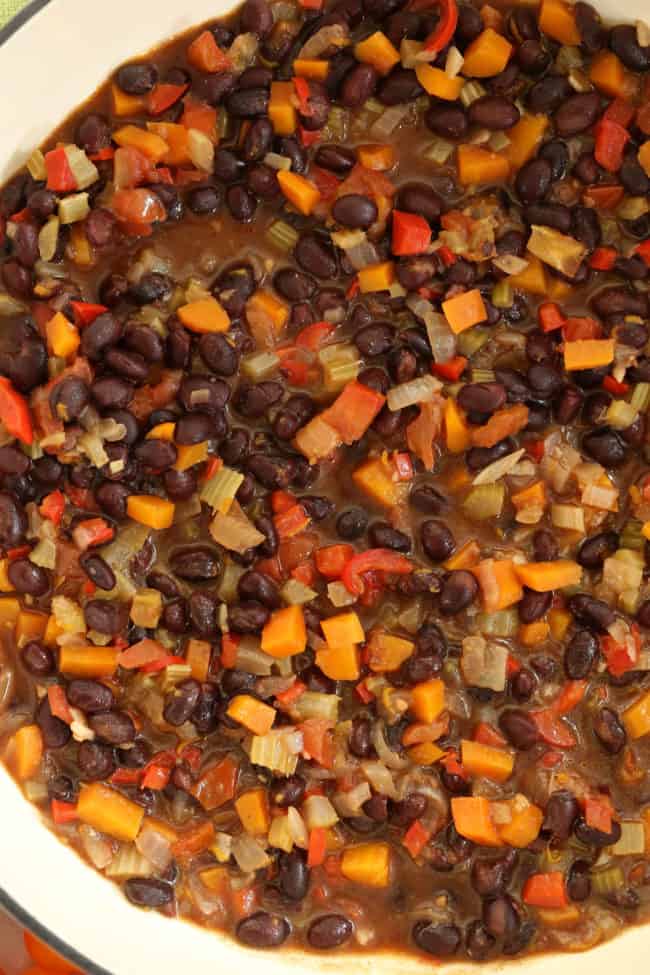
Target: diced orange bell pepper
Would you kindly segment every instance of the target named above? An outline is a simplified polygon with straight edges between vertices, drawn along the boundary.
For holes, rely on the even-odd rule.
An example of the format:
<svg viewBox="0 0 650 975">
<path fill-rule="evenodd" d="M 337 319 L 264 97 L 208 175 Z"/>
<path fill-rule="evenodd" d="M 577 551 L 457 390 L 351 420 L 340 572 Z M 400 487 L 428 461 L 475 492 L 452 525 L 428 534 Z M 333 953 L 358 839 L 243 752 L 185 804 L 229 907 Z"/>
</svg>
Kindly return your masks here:
<svg viewBox="0 0 650 975">
<path fill-rule="evenodd" d="M 303 608 L 296 605 L 275 611 L 263 629 L 261 641 L 261 647 L 264 652 L 279 659 L 296 655 L 305 651 L 307 637 Z"/>
<path fill-rule="evenodd" d="M 497 33 L 492 27 L 487 27 L 476 39 L 469 44 L 465 51 L 464 60 L 462 70 L 464 77 L 488 78 L 499 74 L 506 66 L 513 50 L 512 44 L 501 34 Z"/>
</svg>

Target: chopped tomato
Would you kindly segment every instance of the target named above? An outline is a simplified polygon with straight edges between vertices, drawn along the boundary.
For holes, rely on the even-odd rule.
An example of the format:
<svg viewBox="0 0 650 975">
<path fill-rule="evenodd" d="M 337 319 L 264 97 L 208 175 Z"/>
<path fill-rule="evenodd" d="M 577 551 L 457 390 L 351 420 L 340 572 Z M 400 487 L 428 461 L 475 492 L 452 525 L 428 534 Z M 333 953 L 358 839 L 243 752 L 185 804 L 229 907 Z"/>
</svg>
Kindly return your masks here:
<svg viewBox="0 0 650 975">
<path fill-rule="evenodd" d="M 332 736 L 333 722 L 323 718 L 310 718 L 298 725 L 298 729 L 303 733 L 303 755 L 315 761 L 325 768 L 333 768 L 335 750 Z"/>
<path fill-rule="evenodd" d="M 563 339 L 568 342 L 586 339 L 596 339 L 600 337 L 602 333 L 602 329 L 600 323 L 591 318 L 585 317 L 571 317 L 566 319 L 563 328 Z"/>
<path fill-rule="evenodd" d="M 564 327 L 566 319 L 558 305 L 553 302 L 543 302 L 538 309 L 538 316 L 540 327 L 544 333 Z"/>
<path fill-rule="evenodd" d="M 147 106 L 148 110 L 151 115 L 159 115 L 166 111 L 179 101 L 188 89 L 188 85 L 179 85 L 162 83 L 156 85 L 147 98 Z"/>
<path fill-rule="evenodd" d="M 440 378 L 453 383 L 459 380 L 467 365 L 468 359 L 462 356 L 457 356 L 444 363 L 432 363 L 431 369 L 432 373 Z"/>
<path fill-rule="evenodd" d="M 399 575 L 410 574 L 413 570 L 413 564 L 406 557 L 388 549 L 377 548 L 367 550 L 356 555 L 346 563 L 342 578 L 344 584 L 350 593 L 357 596 L 362 594 L 364 590 L 364 584 L 362 578 L 363 574 L 372 571 L 380 571 Z"/>
<path fill-rule="evenodd" d="M 0 376 L 0 419 L 9 434 L 27 445 L 31 445 L 34 437 L 31 414 L 27 401 L 13 386 L 9 379 Z"/>
<path fill-rule="evenodd" d="M 560 748 L 573 748 L 576 744 L 576 739 L 570 728 L 559 716 L 553 707 L 541 710 L 530 712 L 536 726 L 541 739 L 548 744 Z"/>
<path fill-rule="evenodd" d="M 392 252 L 397 256 L 417 255 L 426 251 L 430 244 L 432 235 L 431 228 L 427 221 L 421 215 L 394 210 L 392 220 Z"/>
<path fill-rule="evenodd" d="M 595 128 L 595 141 L 594 156 L 599 165 L 611 173 L 616 173 L 621 168 L 625 146 L 631 137 L 626 129 L 616 121 L 603 117 Z"/>
<path fill-rule="evenodd" d="M 608 796 L 602 795 L 598 796 L 587 797 L 585 801 L 585 820 L 587 825 L 591 828 L 606 834 L 610 834 L 612 830 L 613 810 L 611 802 Z"/>
<path fill-rule="evenodd" d="M 43 500 L 39 509 L 43 517 L 51 521 L 56 525 L 60 524 L 65 509 L 66 501 L 65 497 L 61 490 L 57 489 L 46 496 Z"/>
<path fill-rule="evenodd" d="M 113 195 L 111 206 L 117 219 L 128 224 L 143 225 L 147 226 L 153 223 L 165 220 L 167 213 L 159 197 L 150 190 L 141 188 L 139 189 L 120 189 Z"/>
<path fill-rule="evenodd" d="M 107 307 L 103 305 L 79 301 L 72 301 L 70 304 L 74 314 L 76 324 L 82 327 L 91 324 L 99 315 L 108 311 Z"/>
<path fill-rule="evenodd" d="M 319 573 L 329 580 L 333 580 L 340 579 L 347 563 L 354 556 L 354 550 L 350 544 L 335 544 L 318 549 L 315 554 L 315 561 L 316 567 Z"/>
<path fill-rule="evenodd" d="M 318 350 L 335 331 L 336 326 L 326 321 L 320 321 L 308 325 L 301 330 L 296 337 L 295 342 L 296 346 L 313 351 Z"/>
</svg>

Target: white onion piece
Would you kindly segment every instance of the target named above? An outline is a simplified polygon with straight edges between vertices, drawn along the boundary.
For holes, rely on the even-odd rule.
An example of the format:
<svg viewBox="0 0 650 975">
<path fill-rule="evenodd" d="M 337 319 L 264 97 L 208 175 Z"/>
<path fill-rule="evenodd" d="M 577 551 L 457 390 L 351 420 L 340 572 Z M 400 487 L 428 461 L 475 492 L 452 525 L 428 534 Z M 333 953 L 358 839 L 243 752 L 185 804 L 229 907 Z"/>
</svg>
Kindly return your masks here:
<svg viewBox="0 0 650 975">
<path fill-rule="evenodd" d="M 382 794 L 394 799 L 399 795 L 391 772 L 386 766 L 379 762 L 372 762 L 368 761 L 362 763 L 361 768 L 364 774 L 376 793 Z"/>
<path fill-rule="evenodd" d="M 412 110 L 410 104 L 401 103 L 387 108 L 372 125 L 370 131 L 372 137 L 383 140 L 389 137 Z"/>
<path fill-rule="evenodd" d="M 266 851 L 258 841 L 253 837 L 246 834 L 243 834 L 233 839 L 232 850 L 232 854 L 241 870 L 245 873 L 252 873 L 266 866 L 270 863 L 270 859 Z"/>
<path fill-rule="evenodd" d="M 358 815 L 363 805 L 371 796 L 371 791 L 367 782 L 364 782 L 347 792 L 338 792 L 333 797 L 333 803 L 338 813 L 342 817 L 353 817 Z"/>
<path fill-rule="evenodd" d="M 135 845 L 139 852 L 159 871 L 164 872 L 168 867 L 173 859 L 170 842 L 159 831 L 145 823 L 145 825 L 135 840 Z"/>
<path fill-rule="evenodd" d="M 336 824 L 339 818 L 335 808 L 327 797 L 320 795 L 311 795 L 305 801 L 302 808 L 307 827 L 310 831 L 315 828 L 328 828 Z"/>
<path fill-rule="evenodd" d="M 387 403 L 389 410 L 396 411 L 412 405 L 432 400 L 435 393 L 442 389 L 442 384 L 433 376 L 425 375 L 391 388 L 387 395 Z"/>
<path fill-rule="evenodd" d="M 374 726 L 372 734 L 373 743 L 380 759 L 388 768 L 395 769 L 404 769 L 408 767 L 409 763 L 406 758 L 402 758 L 388 746 L 384 736 L 382 721 L 377 721 Z"/>
<path fill-rule="evenodd" d="M 97 869 L 102 870 L 112 861 L 114 855 L 112 845 L 103 835 L 88 825 L 83 824 L 79 826 L 78 831 L 84 851 L 93 864 Z"/>
<path fill-rule="evenodd" d="M 521 448 L 490 464 L 477 474 L 473 481 L 473 485 L 490 484 L 495 483 L 513 470 L 525 452 L 525 448 Z"/>
<path fill-rule="evenodd" d="M 301 49 L 298 55 L 298 59 L 310 59 L 317 58 L 327 50 L 330 46 L 339 47 L 344 47 L 348 45 L 349 41 L 349 31 L 346 25 L 340 24 L 326 25 L 318 31 L 310 38 L 306 42 Z"/>
<path fill-rule="evenodd" d="M 287 811 L 287 816 L 289 828 L 295 845 L 307 850 L 309 839 L 308 831 L 303 818 L 295 807 L 290 806 Z"/>
</svg>

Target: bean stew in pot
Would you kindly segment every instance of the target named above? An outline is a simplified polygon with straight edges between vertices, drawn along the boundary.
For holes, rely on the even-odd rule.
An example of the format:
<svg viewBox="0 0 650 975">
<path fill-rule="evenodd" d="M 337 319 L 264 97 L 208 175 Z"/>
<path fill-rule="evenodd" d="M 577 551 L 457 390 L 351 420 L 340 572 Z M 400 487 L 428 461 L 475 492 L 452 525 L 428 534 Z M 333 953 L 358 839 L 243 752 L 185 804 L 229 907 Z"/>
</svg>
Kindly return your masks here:
<svg viewBox="0 0 650 975">
<path fill-rule="evenodd" d="M 604 24 L 590 3 L 542 0 L 539 6 L 428 0 L 248 0 L 238 11 L 121 68 L 0 191 L 0 749 L 7 766 L 51 828 L 139 905 L 230 932 L 244 945 L 270 949 L 289 943 L 317 951 L 394 949 L 475 960 L 590 947 L 650 915 L 650 345 L 650 27 Z"/>
</svg>

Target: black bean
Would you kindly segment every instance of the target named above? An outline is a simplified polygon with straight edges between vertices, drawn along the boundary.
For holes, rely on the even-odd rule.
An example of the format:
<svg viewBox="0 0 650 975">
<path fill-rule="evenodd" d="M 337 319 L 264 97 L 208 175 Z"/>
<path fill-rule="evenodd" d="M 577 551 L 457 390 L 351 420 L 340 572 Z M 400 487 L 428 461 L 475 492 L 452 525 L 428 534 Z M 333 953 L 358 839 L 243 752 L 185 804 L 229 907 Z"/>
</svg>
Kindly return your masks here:
<svg viewBox="0 0 650 975">
<path fill-rule="evenodd" d="M 268 88 L 240 88 L 229 93 L 226 99 L 227 112 L 235 118 L 251 119 L 266 115 L 270 97 Z"/>
<path fill-rule="evenodd" d="M 112 213 L 108 210 L 102 207 L 96 207 L 90 213 L 86 219 L 85 224 L 85 230 L 87 238 L 94 247 L 101 248 L 106 246 L 111 243 L 114 237 L 117 225 L 116 220 Z M 167 211 L 169 217 L 169 210 L 166 206 Z"/>
<path fill-rule="evenodd" d="M 127 605 L 113 600 L 105 600 L 96 599 L 88 601 L 84 608 L 84 615 L 88 628 L 110 635 L 117 635 L 127 626 L 129 613 Z"/>
<path fill-rule="evenodd" d="M 399 384 L 408 382 L 416 377 L 418 370 L 418 362 L 416 354 L 409 348 L 402 346 L 397 346 L 390 354 L 388 358 L 388 365 L 391 376 L 395 383 Z"/>
<path fill-rule="evenodd" d="M 247 600 L 236 606 L 231 606 L 229 610 L 229 626 L 233 632 L 241 634 L 255 634 L 260 632 L 268 620 L 269 614 L 268 608 L 259 602 L 252 600 Z"/>
<path fill-rule="evenodd" d="M 618 174 L 620 181 L 627 193 L 634 196 L 646 196 L 650 190 L 650 179 L 634 155 L 624 157 L 624 159 Z"/>
<path fill-rule="evenodd" d="M 478 584 L 473 574 L 466 570 L 454 570 L 449 573 L 444 580 L 440 591 L 439 602 L 440 613 L 445 616 L 455 615 L 468 607 L 478 595 Z"/>
<path fill-rule="evenodd" d="M 68 684 L 66 692 L 69 703 L 87 713 L 95 713 L 110 710 L 114 703 L 113 694 L 109 687 L 97 681 L 89 679 L 74 679 Z"/>
<path fill-rule="evenodd" d="M 480 447 L 472 447 L 466 453 L 466 460 L 469 469 L 474 472 L 481 470 L 490 464 L 512 452 L 515 448 L 513 438 L 507 438 L 490 448 Z"/>
<path fill-rule="evenodd" d="M 318 918 L 310 924 L 307 934 L 307 940 L 312 947 L 323 950 L 339 947 L 350 939 L 353 932 L 353 924 L 348 918 L 339 914 L 330 914 Z"/>
<path fill-rule="evenodd" d="M 465 45 L 476 39 L 483 29 L 483 24 L 477 9 L 469 4 L 464 3 L 458 5 L 458 24 L 456 33 L 458 37 Z"/>
<path fill-rule="evenodd" d="M 506 709 L 499 715 L 499 727 L 514 747 L 521 751 L 526 751 L 532 748 L 539 740 L 539 734 L 535 723 L 529 712 L 519 709 Z"/>
<path fill-rule="evenodd" d="M 79 556 L 79 565 L 90 580 L 99 588 L 106 591 L 113 589 L 116 584 L 116 577 L 111 567 L 98 553 L 90 552 L 86 552 Z"/>
<path fill-rule="evenodd" d="M 583 818 L 579 817 L 574 826 L 574 834 L 578 840 L 588 846 L 592 846 L 598 849 L 613 845 L 617 842 L 621 835 L 621 825 L 615 820 L 612 821 L 612 827 L 610 832 L 606 833 L 588 826 Z"/>
<path fill-rule="evenodd" d="M 524 587 L 523 597 L 518 604 L 518 611 L 520 620 L 526 624 L 534 622 L 541 619 L 548 611 L 551 607 L 553 598 L 552 592 L 538 592 Z"/>
<path fill-rule="evenodd" d="M 273 779 L 269 787 L 270 797 L 274 805 L 284 808 L 291 806 L 298 806 L 302 801 L 306 788 L 306 783 L 300 775 L 294 774 L 285 778 L 281 778 Z"/>
<path fill-rule="evenodd" d="M 255 418 L 263 416 L 269 408 L 282 398 L 284 391 L 281 383 L 274 381 L 263 381 L 256 384 L 248 383 L 241 383 L 234 397 L 233 405 L 244 417 Z"/>
<path fill-rule="evenodd" d="M 41 732 L 45 748 L 50 749 L 58 749 L 63 747 L 67 744 L 71 737 L 71 730 L 67 724 L 52 714 L 47 695 L 41 699 L 37 708 L 35 720 Z"/>
<path fill-rule="evenodd" d="M 497 895 L 505 892 L 517 862 L 517 857 L 513 850 L 504 855 L 491 859 L 474 859 L 471 870 L 471 882 L 474 889 L 482 898 L 490 895 Z"/>
<path fill-rule="evenodd" d="M 650 628 L 650 600 L 645 600 L 638 609 L 636 613 L 636 619 L 639 624 L 645 628 Z"/>
<path fill-rule="evenodd" d="M 366 196 L 359 194 L 347 194 L 337 198 L 332 208 L 333 219 L 345 227 L 357 229 L 367 229 L 377 220 L 378 212 L 377 207 L 373 200 Z"/>
<path fill-rule="evenodd" d="M 483 923 L 490 934 L 497 938 L 510 938 L 515 934 L 520 924 L 519 919 L 513 900 L 506 894 L 486 900 L 483 904 Z"/>
<path fill-rule="evenodd" d="M 290 899 L 296 901 L 302 900 L 306 896 L 309 885 L 309 871 L 303 851 L 295 850 L 290 853 L 281 855 L 278 861 L 278 884 L 283 894 Z"/>
<path fill-rule="evenodd" d="M 389 819 L 392 824 L 399 827 L 407 827 L 426 813 L 428 803 L 425 795 L 413 792 L 406 795 L 405 798 L 399 801 L 391 801 L 389 808 Z"/>
<path fill-rule="evenodd" d="M 148 877 L 140 878 L 134 877 L 127 880 L 124 886 L 125 894 L 130 901 L 137 906 L 147 908 L 158 909 L 172 902 L 174 897 L 174 890 L 170 884 L 156 878 Z"/>
<path fill-rule="evenodd" d="M 581 902 L 587 900 L 591 893 L 590 864 L 584 860 L 574 860 L 569 869 L 566 880 L 566 885 L 567 893 L 570 899 L 575 902 Z"/>
<path fill-rule="evenodd" d="M 535 398 L 544 399 L 549 399 L 558 394 L 563 386 L 563 379 L 558 369 L 547 363 L 535 363 L 529 367 L 527 374 L 527 380 L 534 394 Z"/>
<path fill-rule="evenodd" d="M 284 458 L 272 457 L 261 454 L 253 454 L 248 458 L 246 465 L 248 472 L 259 481 L 262 486 L 270 490 L 275 489 L 286 489 L 291 482 L 293 471 L 291 464 Z"/>
<path fill-rule="evenodd" d="M 558 558 L 559 548 L 557 540 L 553 533 L 545 529 L 538 529 L 533 536 L 533 548 L 534 556 L 537 561 L 552 561 Z"/>
<path fill-rule="evenodd" d="M 532 86 L 527 95 L 526 102 L 529 109 L 534 113 L 547 114 L 560 107 L 570 95 L 572 90 L 566 78 L 561 75 L 550 74 Z"/>
<path fill-rule="evenodd" d="M 332 515 L 335 510 L 335 504 L 329 499 L 323 496 L 311 495 L 300 496 L 299 501 L 308 516 L 316 523 L 323 521 Z"/>
<path fill-rule="evenodd" d="M 569 600 L 569 608 L 576 620 L 584 625 L 592 627 L 599 631 L 605 631 L 614 621 L 615 617 L 613 612 L 605 602 L 585 594 L 575 594 Z"/>
<path fill-rule="evenodd" d="M 163 718 L 174 727 L 179 727 L 189 720 L 198 702 L 201 689 L 199 682 L 191 678 L 181 682 L 166 696 L 163 711 Z"/>
<path fill-rule="evenodd" d="M 448 526 L 441 520 L 432 519 L 422 523 L 420 530 L 421 544 L 426 555 L 434 562 L 442 562 L 449 558 L 457 546 L 454 537 Z"/>
<path fill-rule="evenodd" d="M 250 223 L 253 219 L 257 205 L 257 201 L 251 192 L 243 185 L 237 184 L 229 187 L 226 191 L 226 203 L 233 218 L 237 221 L 243 223 Z"/>
<path fill-rule="evenodd" d="M 349 740 L 349 749 L 356 757 L 364 759 L 369 757 L 374 751 L 372 743 L 371 732 L 371 721 L 367 718 L 358 716 L 353 719 Z"/>
<path fill-rule="evenodd" d="M 368 516 L 362 509 L 354 508 L 341 513 L 336 522 L 336 530 L 339 537 L 349 541 L 354 540 L 360 537 L 365 533 L 368 523 Z"/>
<path fill-rule="evenodd" d="M 105 481 L 95 490 L 95 495 L 96 499 L 103 511 L 116 521 L 120 521 L 125 519 L 127 514 L 127 500 L 131 492 L 122 484 Z"/>
<path fill-rule="evenodd" d="M 24 267 L 16 260 L 9 260 L 2 264 L 1 268 L 2 278 L 8 290 L 19 297 L 27 298 L 31 296 L 32 292 L 32 276 L 30 271 Z"/>
<path fill-rule="evenodd" d="M 368 536 L 371 547 L 391 549 L 395 551 L 406 553 L 411 550 L 411 540 L 410 536 L 398 530 L 393 528 L 388 524 L 384 522 L 375 522 L 370 527 L 368 531 Z"/>
<path fill-rule="evenodd" d="M 618 754 L 626 744 L 627 736 L 625 729 L 616 711 L 608 707 L 603 707 L 595 714 L 593 727 L 595 736 L 604 749 L 610 754 Z"/>
<path fill-rule="evenodd" d="M 113 754 L 113 749 L 109 746 L 95 741 L 83 741 L 80 745 L 77 752 L 77 761 L 82 779 L 86 781 L 99 781 L 109 778 L 115 770 L 115 762 Z"/>
<path fill-rule="evenodd" d="M 515 186 L 522 203 L 527 204 L 537 203 L 544 199 L 550 188 L 553 177 L 553 169 L 551 163 L 543 158 L 536 158 L 525 164 L 518 172 L 515 182 Z"/>
<path fill-rule="evenodd" d="M 38 241 L 38 230 L 34 224 L 27 222 L 23 222 L 18 224 L 13 240 L 13 253 L 17 260 L 26 268 L 33 268 L 40 257 Z"/>
<path fill-rule="evenodd" d="M 8 578 L 17 593 L 35 596 L 42 596 L 50 589 L 50 578 L 47 570 L 33 563 L 27 558 L 18 558 L 11 561 L 8 568 Z"/>
<path fill-rule="evenodd" d="M 626 448 L 624 442 L 616 431 L 605 427 L 588 433 L 582 439 L 583 450 L 592 458 L 605 467 L 614 468 L 621 466 L 626 461 Z"/>
<path fill-rule="evenodd" d="M 0 474 L 5 475 L 24 475 L 30 469 L 30 459 L 23 452 L 13 445 L 0 446 Z"/>
<path fill-rule="evenodd" d="M 456 925 L 439 923 L 428 920 L 420 920 L 413 926 L 412 935 L 415 944 L 422 950 L 437 957 L 449 957 L 455 954 L 460 946 L 462 938 L 460 930 Z"/>
<path fill-rule="evenodd" d="M 530 699 L 535 691 L 537 684 L 535 676 L 532 672 L 522 667 L 510 681 L 510 690 L 514 699 L 520 703 L 525 703 Z"/>
<path fill-rule="evenodd" d="M 384 78 L 380 82 L 377 92 L 377 98 L 383 104 L 389 106 L 413 101 L 421 95 L 423 91 L 413 70 L 396 67 Z"/>
<path fill-rule="evenodd" d="M 481 921 L 473 921 L 467 926 L 465 941 L 467 954 L 473 961 L 481 961 L 487 958 L 496 943 L 496 939 L 489 933 Z"/>
<path fill-rule="evenodd" d="M 647 300 L 645 294 L 622 287 L 611 287 L 601 290 L 592 300 L 592 307 L 599 317 L 604 318 L 617 315 L 645 317 L 648 309 Z"/>
<path fill-rule="evenodd" d="M 506 390 L 503 384 L 494 382 L 471 383 L 462 386 L 457 397 L 459 405 L 467 412 L 481 414 L 491 414 L 501 408 L 506 403 Z"/>
<path fill-rule="evenodd" d="M 309 232 L 301 235 L 294 250 L 294 256 L 302 269 L 320 279 L 335 277 L 337 272 L 337 261 L 329 245 L 319 234 Z"/>
<path fill-rule="evenodd" d="M 441 514 L 448 506 L 448 500 L 433 485 L 421 484 L 414 488 L 409 495 L 409 503 L 418 510 L 427 514 Z"/>
<path fill-rule="evenodd" d="M 317 290 L 316 282 L 307 274 L 305 274 L 293 268 L 286 267 L 279 270 L 275 275 L 273 281 L 274 287 L 283 297 L 292 302 L 305 301 L 311 298 Z"/>
<path fill-rule="evenodd" d="M 177 550 L 170 559 L 170 566 L 175 575 L 185 580 L 193 582 L 201 582 L 216 579 L 219 575 L 221 567 L 221 559 L 216 548 L 208 546 L 193 546 Z"/>
<path fill-rule="evenodd" d="M 172 467 L 176 461 L 178 452 L 174 444 L 169 441 L 151 438 L 144 441 L 135 448 L 134 455 L 137 460 L 148 473 L 159 473 Z"/>
<path fill-rule="evenodd" d="M 573 386 L 566 386 L 561 392 L 554 404 L 554 411 L 557 422 L 563 425 L 567 425 L 571 423 L 579 413 L 583 403 L 583 394 L 579 389 Z"/>
<path fill-rule="evenodd" d="M 273 26 L 273 15 L 270 7 L 266 0 L 247 0 L 241 9 L 240 18 L 240 31 L 254 33 L 257 37 L 263 38 L 270 32 Z"/>
<path fill-rule="evenodd" d="M 280 946 L 288 937 L 290 933 L 290 926 L 286 919 L 263 911 L 258 911 L 239 922 L 236 932 L 238 940 L 250 947 L 257 948 L 268 948 Z"/>
<path fill-rule="evenodd" d="M 397 206 L 401 210 L 421 216 L 431 223 L 436 223 L 439 219 L 443 204 L 440 197 L 431 186 L 425 183 L 411 182 L 400 187 L 397 199 Z"/>
<path fill-rule="evenodd" d="M 370 64 L 360 64 L 348 73 L 343 82 L 340 93 L 340 99 L 343 105 L 353 109 L 358 108 L 366 102 L 374 93 L 379 80 L 378 74 Z"/>
<path fill-rule="evenodd" d="M 106 118 L 102 115 L 95 113 L 90 113 L 82 118 L 77 127 L 75 143 L 90 154 L 95 154 L 110 146 L 111 142 L 110 127 Z"/>
<path fill-rule="evenodd" d="M 105 350 L 117 343 L 121 335 L 122 328 L 118 321 L 109 313 L 102 313 L 88 326 L 82 332 L 80 349 L 81 354 L 92 360 L 97 360 L 101 358 Z"/>
<path fill-rule="evenodd" d="M 611 30 L 609 40 L 610 48 L 620 59 L 626 67 L 635 72 L 644 72 L 650 68 L 650 46 L 641 46 L 638 41 L 636 28 L 631 25 L 617 25 Z"/>
<path fill-rule="evenodd" d="M 469 126 L 467 117 L 462 107 L 456 105 L 440 104 L 435 104 L 428 111 L 426 115 L 426 123 L 430 130 L 440 137 L 455 140 L 461 140 L 467 133 Z"/>
<path fill-rule="evenodd" d="M 549 162 L 551 166 L 553 180 L 558 180 L 563 178 L 567 171 L 570 159 L 567 145 L 562 140 L 554 139 L 543 144 L 538 153 L 539 157 Z"/>
<path fill-rule="evenodd" d="M 587 207 L 579 206 L 573 208 L 572 215 L 572 236 L 584 244 L 588 250 L 594 250 L 600 242 L 601 238 L 601 232 L 599 220 L 596 211 Z"/>
<path fill-rule="evenodd" d="M 53 651 L 39 641 L 33 640 L 26 644 L 20 651 L 20 657 L 23 665 L 28 672 L 33 676 L 37 678 L 43 678 L 48 677 L 55 673 L 56 669 L 56 662 Z"/>
<path fill-rule="evenodd" d="M 195 187 L 189 193 L 187 199 L 187 204 L 192 213 L 199 215 L 213 215 L 219 211 L 221 204 L 221 195 L 217 187 L 210 185 Z"/>
<path fill-rule="evenodd" d="M 517 49 L 515 56 L 519 67 L 528 74 L 535 76 L 543 74 L 551 63 L 550 54 L 539 40 L 530 39 L 523 42 Z"/>
<path fill-rule="evenodd" d="M 472 102 L 468 110 L 468 119 L 470 123 L 490 130 L 502 130 L 510 128 L 520 119 L 520 113 L 514 102 L 505 97 L 497 95 L 485 95 Z"/>
<path fill-rule="evenodd" d="M 586 539 L 581 545 L 577 553 L 576 558 L 580 565 L 589 569 L 593 569 L 600 568 L 606 558 L 614 554 L 619 546 L 619 536 L 617 532 L 611 531 L 606 531 L 597 534 Z"/>
<path fill-rule="evenodd" d="M 158 72 L 156 66 L 150 63 L 130 63 L 122 66 L 117 73 L 117 83 L 122 90 L 127 93 L 133 95 L 144 95 L 151 91 L 154 87 L 158 79 Z"/>
<path fill-rule="evenodd" d="M 136 735 L 136 730 L 132 719 L 126 711 L 111 710 L 92 714 L 89 719 L 89 725 L 99 738 L 113 745 L 121 746 L 131 743 Z"/>
<path fill-rule="evenodd" d="M 596 10 L 590 4 L 580 1 L 576 3 L 574 10 L 578 31 L 581 37 L 581 47 L 588 53 L 593 55 L 606 45 L 606 31 Z"/>
<path fill-rule="evenodd" d="M 588 630 L 579 630 L 574 635 L 566 648 L 564 656 L 564 666 L 567 676 L 573 680 L 582 680 L 589 676 L 599 656 L 599 644 L 597 638 Z"/>
<path fill-rule="evenodd" d="M 241 575 L 238 584 L 238 593 L 240 598 L 245 600 L 249 599 L 256 600 L 271 609 L 279 608 L 281 601 L 277 586 L 269 577 L 258 571 L 252 570 Z"/>
<path fill-rule="evenodd" d="M 338 145 L 325 145 L 318 148 L 315 155 L 315 161 L 318 166 L 341 175 L 348 173 L 354 166 L 356 162 L 356 157 L 353 151 L 344 146 Z"/>
<path fill-rule="evenodd" d="M 568 138 L 584 132 L 595 123 L 600 112 L 601 98 L 597 92 L 573 93 L 563 101 L 554 113 L 554 123 L 558 135 L 563 138 Z"/>
</svg>

